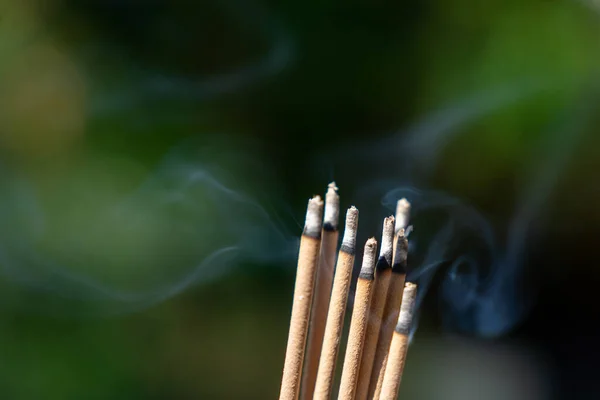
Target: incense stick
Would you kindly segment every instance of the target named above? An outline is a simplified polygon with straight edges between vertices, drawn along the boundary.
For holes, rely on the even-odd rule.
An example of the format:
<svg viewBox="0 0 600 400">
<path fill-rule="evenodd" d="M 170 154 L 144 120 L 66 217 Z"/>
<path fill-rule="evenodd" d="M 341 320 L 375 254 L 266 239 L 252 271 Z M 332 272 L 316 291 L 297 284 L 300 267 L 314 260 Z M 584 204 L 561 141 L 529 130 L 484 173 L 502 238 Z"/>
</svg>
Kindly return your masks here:
<svg viewBox="0 0 600 400">
<path fill-rule="evenodd" d="M 394 239 L 394 232 L 395 218 L 392 216 L 384 219 L 380 252 L 376 267 L 376 273 L 373 291 L 373 296 L 370 304 L 369 319 L 363 349 L 355 399 L 358 400 L 366 400 L 368 392 L 371 373 L 376 350 L 377 343 L 391 276 L 392 258 L 392 250 Z"/>
<path fill-rule="evenodd" d="M 398 392 L 400 386 L 406 358 L 409 342 L 409 335 L 413 317 L 417 290 L 417 286 L 413 283 L 406 283 L 400 312 L 398 320 L 393 336 L 388 356 L 387 364 L 382 385 L 380 400 L 393 400 L 397 398 Z"/>
<path fill-rule="evenodd" d="M 398 200 L 396 205 L 396 209 L 395 220 L 396 218 L 395 227 L 395 237 L 397 238 L 399 233 L 402 229 L 406 230 L 408 228 L 410 217 L 411 205 L 406 198 L 401 198 L 403 199 Z M 396 250 L 396 245 L 397 241 L 394 239 L 393 248 L 393 253 L 395 256 Z"/>
<path fill-rule="evenodd" d="M 301 389 L 300 398 L 308 400 L 312 399 L 316 382 L 317 372 L 321 353 L 333 278 L 335 261 L 338 239 L 339 204 L 340 200 L 335 182 L 329 184 L 326 196 L 320 258 L 317 273 L 308 338 Z"/>
<path fill-rule="evenodd" d="M 404 234 L 404 229 L 400 229 L 398 233 L 396 249 L 393 262 L 392 274 L 386 300 L 381 328 L 378 339 L 377 346 L 370 381 L 368 398 L 378 400 L 380 395 L 383 378 L 385 371 L 388 353 L 394 328 L 399 314 L 406 275 L 406 270 L 408 247 L 408 243 Z"/>
<path fill-rule="evenodd" d="M 377 242 L 373 237 L 366 242 L 362 265 L 357 283 L 348 341 L 345 354 L 338 399 L 354 399 L 358 381 L 358 377 L 365 335 L 366 333 L 369 315 L 369 306 L 371 301 L 376 261 Z"/>
<path fill-rule="evenodd" d="M 323 202 L 318 195 L 308 201 L 305 225 L 300 244 L 298 263 L 291 317 L 280 395 L 280 400 L 296 400 L 298 396 L 310 313 L 316 271 L 319 255 L 322 224 Z"/>
<path fill-rule="evenodd" d="M 358 219 L 358 210 L 352 206 L 347 212 L 345 230 L 342 245 L 338 257 L 331 297 L 326 324 L 322 349 L 313 399 L 328 400 L 332 391 L 336 362 L 342 330 L 355 255 L 355 247 Z"/>
</svg>

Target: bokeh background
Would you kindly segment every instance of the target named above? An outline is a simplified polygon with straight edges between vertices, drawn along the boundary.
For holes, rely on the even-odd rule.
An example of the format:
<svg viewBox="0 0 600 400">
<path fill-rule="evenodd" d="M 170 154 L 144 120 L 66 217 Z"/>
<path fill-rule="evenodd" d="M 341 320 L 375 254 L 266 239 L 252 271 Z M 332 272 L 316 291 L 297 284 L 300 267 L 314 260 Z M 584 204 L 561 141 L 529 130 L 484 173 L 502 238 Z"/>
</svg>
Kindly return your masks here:
<svg viewBox="0 0 600 400">
<path fill-rule="evenodd" d="M 292 296 L 297 247 L 307 200 L 335 179 L 345 207 L 355 204 L 360 210 L 360 242 L 380 233 L 381 219 L 392 212 L 396 199 L 407 196 L 415 210 L 411 240 L 411 277 L 421 284 L 420 312 L 401 392 L 403 399 L 594 399 L 600 394 L 596 371 L 600 352 L 597 325 L 597 244 L 600 231 L 599 136 L 600 3 L 594 0 L 368 2 L 357 0 L 341 2 L 70 0 L 3 0 L 0 4 L 0 392 L 2 399 L 266 399 L 278 396 Z"/>
</svg>

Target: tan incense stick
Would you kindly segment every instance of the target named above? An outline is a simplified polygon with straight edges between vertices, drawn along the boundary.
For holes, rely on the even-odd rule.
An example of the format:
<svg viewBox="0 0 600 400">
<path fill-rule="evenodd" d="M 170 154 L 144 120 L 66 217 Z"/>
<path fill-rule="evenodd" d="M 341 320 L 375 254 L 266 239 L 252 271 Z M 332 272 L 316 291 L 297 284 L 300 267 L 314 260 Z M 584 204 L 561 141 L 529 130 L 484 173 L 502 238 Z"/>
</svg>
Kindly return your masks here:
<svg viewBox="0 0 600 400">
<path fill-rule="evenodd" d="M 408 243 L 404 233 L 404 229 L 400 229 L 398 233 L 392 271 L 392 275 L 388 292 L 381 326 L 370 380 L 368 399 L 378 400 L 380 394 L 387 361 L 387 356 L 392 338 L 392 334 L 399 315 L 406 274 L 406 269 L 408 249 Z"/>
<path fill-rule="evenodd" d="M 338 399 L 354 399 L 358 381 L 358 377 L 365 335 L 366 333 L 369 315 L 369 309 L 372 293 L 376 260 L 377 242 L 373 237 L 367 241 L 365 246 L 362 266 L 360 272 L 357 283 L 355 296 L 348 339 L 344 360 Z"/>
<path fill-rule="evenodd" d="M 317 377 L 313 399 L 324 400 L 329 400 L 333 387 L 333 382 L 337 357 L 342 330 L 355 255 L 355 247 L 358 219 L 358 211 L 355 207 L 351 207 L 346 214 L 346 225 L 342 245 L 338 257 L 331 296 Z"/>
<path fill-rule="evenodd" d="M 300 397 L 304 400 L 310 400 L 313 396 L 318 368 L 322 347 L 326 321 L 329 305 L 339 233 L 338 229 L 340 200 L 335 182 L 329 184 L 326 196 L 320 258 L 317 273 L 309 330 Z"/>
<path fill-rule="evenodd" d="M 280 400 L 294 400 L 298 399 L 306 341 L 316 271 L 319 257 L 323 209 L 323 200 L 318 196 L 314 196 L 308 203 L 305 225 L 300 244 L 296 279 L 288 340 L 285 359 L 280 396 Z"/>
<path fill-rule="evenodd" d="M 394 232 L 395 218 L 392 216 L 384 219 L 380 252 L 376 267 L 376 273 L 373 292 L 373 296 L 370 304 L 369 319 L 363 349 L 355 399 L 358 400 L 366 400 L 367 398 L 371 373 L 376 350 L 377 343 L 391 276 L 392 258 L 392 250 L 394 239 Z"/>
<path fill-rule="evenodd" d="M 409 336 L 414 312 L 417 290 L 417 286 L 412 283 L 406 283 L 399 317 L 393 336 L 388 356 L 387 364 L 382 385 L 380 400 L 396 400 L 404 369 L 409 342 Z"/>
</svg>

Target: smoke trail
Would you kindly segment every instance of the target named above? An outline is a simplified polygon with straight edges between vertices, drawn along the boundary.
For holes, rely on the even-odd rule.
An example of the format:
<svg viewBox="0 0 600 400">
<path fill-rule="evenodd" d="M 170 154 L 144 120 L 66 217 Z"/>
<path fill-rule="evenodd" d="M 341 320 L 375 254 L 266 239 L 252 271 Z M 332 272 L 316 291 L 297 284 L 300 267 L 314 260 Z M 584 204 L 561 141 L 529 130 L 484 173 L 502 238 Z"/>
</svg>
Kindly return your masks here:
<svg viewBox="0 0 600 400">
<path fill-rule="evenodd" d="M 145 102 L 169 99 L 196 101 L 205 101 L 227 93 L 233 93 L 282 71 L 291 63 L 295 51 L 291 38 L 276 15 L 254 2 L 235 2 L 217 3 L 233 21 L 243 22 L 250 35 L 257 34 L 268 43 L 268 50 L 256 60 L 249 60 L 245 63 L 233 67 L 228 71 L 201 78 L 172 74 L 150 69 L 146 66 L 135 69 L 123 85 L 119 85 L 119 89 L 110 91 L 102 90 L 95 96 L 90 109 L 90 114 L 94 117 L 99 117 L 129 110 Z"/>
<path fill-rule="evenodd" d="M 443 317 L 446 325 L 453 329 L 485 336 L 496 336 L 507 332 L 523 319 L 532 304 L 532 293 L 524 294 L 522 281 L 523 261 L 533 226 L 541 222 L 543 206 L 575 148 L 591 113 L 590 107 L 593 102 L 583 101 L 584 107 L 575 111 L 568 109 L 562 125 L 550 138 L 547 143 L 540 144 L 531 158 L 536 160 L 522 186 L 515 210 L 508 224 L 505 247 L 500 247 L 495 237 L 493 228 L 487 219 L 473 208 L 452 196 L 429 190 L 422 190 L 415 187 L 404 187 L 389 191 L 381 202 L 393 211 L 396 200 L 406 196 L 413 204 L 414 223 L 417 228 L 411 239 L 416 243 L 413 247 L 413 265 L 421 265 L 409 274 L 409 278 L 419 283 L 418 306 L 422 301 L 431 285 L 434 276 L 444 265 L 446 271 L 441 288 L 441 295 L 444 307 Z M 453 112 L 454 106 L 433 115 L 446 115 L 436 123 L 422 123 L 417 125 L 431 128 L 419 140 L 413 133 L 402 143 L 406 153 L 417 159 L 426 155 L 429 163 L 424 170 L 430 171 L 440 147 L 439 143 L 447 143 L 453 131 L 447 128 L 456 127 L 481 114 L 466 109 L 459 113 Z M 431 219 L 444 222 L 442 227 L 427 231 L 431 224 Z M 430 243 L 426 249 L 419 248 L 423 241 Z M 418 177 L 411 176 L 408 181 L 417 181 Z M 494 107 L 484 107 L 490 112 Z M 421 226 L 425 232 L 420 232 Z"/>
<path fill-rule="evenodd" d="M 340 150 L 328 149 L 327 154 L 335 153 L 339 162 L 367 162 L 372 166 L 378 166 L 378 179 L 367 182 L 369 189 L 356 194 L 360 196 L 399 182 L 406 183 L 424 181 L 435 168 L 439 154 L 454 138 L 479 119 L 494 112 L 514 106 L 540 93 L 546 83 L 534 78 L 515 83 L 504 85 L 479 92 L 467 97 L 454 101 L 447 106 L 433 111 L 407 129 L 390 133 L 385 139 L 374 141 L 369 139 L 358 145 L 354 143 L 345 146 L 342 144 Z M 320 154 L 316 159 L 317 163 L 330 158 Z M 320 166 L 320 169 L 332 169 L 331 165 Z M 377 154 L 376 158 L 371 156 Z"/>
<path fill-rule="evenodd" d="M 228 272 L 241 257 L 247 262 L 266 263 L 294 257 L 297 241 L 285 234 L 282 227 L 274 223 L 264 209 L 254 200 L 228 184 L 208 161 L 199 162 L 197 149 L 189 142 L 175 148 L 163 160 L 156 171 L 129 195 L 116 201 L 102 201 L 97 198 L 115 198 L 101 182 L 94 182 L 87 186 L 81 181 L 96 178 L 93 173 L 84 172 L 76 181 L 75 193 L 66 186 L 56 206 L 39 194 L 34 185 L 4 169 L 0 189 L 0 272 L 11 281 L 54 299 L 61 298 L 70 304 L 75 301 L 80 304 L 84 313 L 123 313 L 141 309 L 165 300 L 196 284 L 209 282 Z M 33 304 L 34 311 L 55 304 Z"/>
<path fill-rule="evenodd" d="M 117 187 L 131 160 L 110 170 L 108 159 L 84 156 L 84 161 L 74 166 L 48 190 L 47 185 L 0 165 L 0 271 L 8 281 L 29 289 L 17 303 L 24 306 L 29 297 L 40 294 L 43 301 L 32 300 L 31 310 L 56 308 L 57 313 L 77 311 L 72 304 L 81 304 L 81 313 L 120 313 L 141 309 L 168 299 L 195 284 L 207 282 L 225 274 L 240 261 L 265 263 L 293 259 L 297 243 L 257 200 L 240 189 L 243 173 L 232 173 L 221 159 L 226 156 L 216 148 L 210 157 L 194 143 L 188 142 L 174 148 L 137 188 L 126 194 Z M 112 116 L 116 113 L 148 123 L 154 123 L 156 114 L 139 116 L 138 109 L 153 102 L 169 100 L 169 108 L 175 103 L 205 101 L 221 95 L 235 92 L 284 70 L 293 57 L 293 43 L 278 18 L 258 4 L 245 2 L 219 3 L 231 23 L 239 23 L 249 36 L 257 36 L 268 45 L 266 52 L 215 75 L 200 77 L 169 73 L 124 63 L 119 82 L 111 88 L 101 78 L 104 71 L 92 68 L 107 63 L 96 63 L 101 47 L 98 43 L 71 53 L 92 66 L 86 93 L 90 95 L 88 118 Z M 4 51 L 21 52 L 42 38 L 39 32 L 41 24 L 35 9 L 22 8 L 16 3 L 9 10 L 14 12 L 3 16 L 2 29 L 16 36 L 0 43 Z M 190 114 L 180 109 L 157 113 L 170 121 Z M 31 11 L 31 26 L 21 23 L 20 11 Z"/>
<path fill-rule="evenodd" d="M 407 160 L 408 174 L 422 173 L 427 176 L 435 168 L 438 155 L 455 136 L 461 133 L 461 129 L 480 118 L 504 107 L 513 106 L 519 101 L 526 99 L 539 91 L 543 83 L 536 79 L 529 79 L 519 84 L 504 86 L 480 93 L 452 104 L 434 112 L 408 130 L 404 136 L 401 146 L 408 156 Z"/>
</svg>

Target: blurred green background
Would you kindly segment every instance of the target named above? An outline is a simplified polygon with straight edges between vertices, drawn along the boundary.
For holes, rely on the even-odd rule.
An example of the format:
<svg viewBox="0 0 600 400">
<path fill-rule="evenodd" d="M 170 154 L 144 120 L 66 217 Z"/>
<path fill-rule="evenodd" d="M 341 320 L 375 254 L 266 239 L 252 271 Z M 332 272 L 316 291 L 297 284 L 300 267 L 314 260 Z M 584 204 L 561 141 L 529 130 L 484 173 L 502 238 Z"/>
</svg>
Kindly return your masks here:
<svg viewBox="0 0 600 400">
<path fill-rule="evenodd" d="M 501 254 L 486 260 L 503 266 L 510 289 L 481 293 L 481 304 L 499 304 L 506 325 L 488 332 L 456 305 L 476 284 L 466 279 L 458 296 L 446 273 L 458 255 L 439 255 L 440 265 L 425 298 L 401 391 L 405 399 L 515 399 L 594 398 L 600 391 L 591 372 L 599 349 L 592 320 L 598 276 L 595 245 L 600 226 L 597 131 L 600 3 L 592 0 L 369 2 L 142 1 L 2 0 L 0 8 L 0 394 L 3 399 L 265 399 L 278 397 L 293 289 L 295 257 L 307 199 L 336 179 L 344 208 L 354 203 L 361 211 L 361 241 L 380 232 L 381 218 L 389 214 L 398 195 L 407 195 L 417 209 L 442 195 L 414 195 L 407 186 L 441 194 L 473 206 L 496 234 Z M 418 252 L 435 248 L 435 213 L 415 222 Z"/>
</svg>

